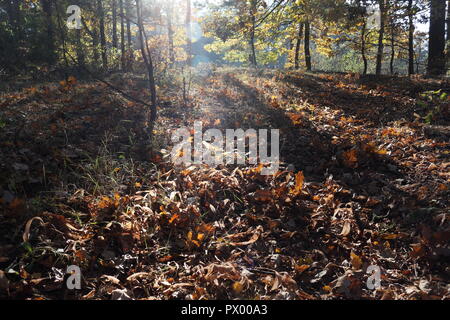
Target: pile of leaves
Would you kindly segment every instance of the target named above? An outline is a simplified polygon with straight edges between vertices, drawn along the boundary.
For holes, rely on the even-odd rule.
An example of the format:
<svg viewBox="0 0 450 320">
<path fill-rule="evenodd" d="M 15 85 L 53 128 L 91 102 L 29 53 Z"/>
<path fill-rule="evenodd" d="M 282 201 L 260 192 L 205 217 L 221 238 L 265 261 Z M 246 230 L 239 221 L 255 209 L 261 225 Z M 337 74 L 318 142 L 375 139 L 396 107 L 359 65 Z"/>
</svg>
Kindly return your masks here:
<svg viewBox="0 0 450 320">
<path fill-rule="evenodd" d="M 431 119 L 441 126 L 448 126 L 448 118 L 441 111 L 447 108 L 448 83 L 422 79 L 393 78 L 381 79 L 360 78 L 354 75 L 304 74 L 294 72 L 252 71 L 231 69 L 196 77 L 189 106 L 167 88 L 161 88 L 160 118 L 155 129 L 154 151 L 148 154 L 142 147 L 145 108 L 127 101 L 99 83 L 77 83 L 76 79 L 2 95 L 0 102 L 1 171 L 0 210 L 0 297 L 14 299 L 325 299 L 449 299 L 449 188 L 450 176 L 449 143 L 445 136 L 426 136 L 427 114 L 423 93 L 440 90 L 440 110 Z M 195 120 L 201 120 L 205 128 L 276 128 L 281 130 L 281 168 L 274 176 L 261 176 L 262 166 L 173 166 L 169 156 L 171 131 L 182 126 L 192 127 Z M 75 264 L 82 269 L 82 290 L 69 291 L 66 285 L 66 268 Z M 381 269 L 381 287 L 372 289 L 367 285 L 370 265 Z M 137 82 L 126 78 L 129 94 L 146 99 Z"/>
</svg>

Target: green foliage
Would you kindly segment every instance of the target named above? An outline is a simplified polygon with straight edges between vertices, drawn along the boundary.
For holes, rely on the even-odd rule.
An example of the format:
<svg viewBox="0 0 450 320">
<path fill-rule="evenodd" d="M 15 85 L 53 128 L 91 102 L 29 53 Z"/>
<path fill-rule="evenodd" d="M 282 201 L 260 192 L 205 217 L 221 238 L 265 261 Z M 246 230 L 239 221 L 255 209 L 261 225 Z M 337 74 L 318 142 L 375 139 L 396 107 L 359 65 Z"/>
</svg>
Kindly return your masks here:
<svg viewBox="0 0 450 320">
<path fill-rule="evenodd" d="M 424 117 L 424 121 L 428 124 L 433 124 L 436 118 L 440 116 L 444 112 L 446 112 L 445 107 L 446 105 L 448 108 L 448 94 L 441 89 L 436 91 L 429 91 L 423 92 L 420 96 L 421 100 L 418 101 L 418 105 L 423 108 L 429 113 Z"/>
</svg>

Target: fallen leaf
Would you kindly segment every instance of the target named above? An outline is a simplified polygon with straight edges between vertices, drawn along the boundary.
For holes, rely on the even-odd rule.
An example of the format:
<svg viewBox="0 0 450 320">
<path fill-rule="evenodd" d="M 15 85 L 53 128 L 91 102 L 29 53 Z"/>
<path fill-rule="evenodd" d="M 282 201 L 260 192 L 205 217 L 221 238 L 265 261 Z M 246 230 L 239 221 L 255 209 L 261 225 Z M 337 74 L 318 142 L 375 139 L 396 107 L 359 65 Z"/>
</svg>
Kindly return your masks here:
<svg viewBox="0 0 450 320">
<path fill-rule="evenodd" d="M 35 220 L 40 222 L 42 226 L 43 223 L 44 225 L 44 222 L 42 218 L 38 217 L 35 217 L 31 219 L 26 223 L 24 234 L 23 232 L 23 241 L 24 243 L 28 243 L 29 242 L 30 232 L 31 226 L 32 224 Z"/>
<path fill-rule="evenodd" d="M 351 263 L 354 269 L 356 270 L 360 270 L 362 266 L 362 261 L 361 257 L 357 255 L 352 251 L 351 254 Z"/>
<path fill-rule="evenodd" d="M 346 221 L 344 224 L 343 229 L 341 233 L 342 236 L 347 237 L 349 234 L 350 236 L 351 230 L 351 223 L 350 221 Z"/>
</svg>

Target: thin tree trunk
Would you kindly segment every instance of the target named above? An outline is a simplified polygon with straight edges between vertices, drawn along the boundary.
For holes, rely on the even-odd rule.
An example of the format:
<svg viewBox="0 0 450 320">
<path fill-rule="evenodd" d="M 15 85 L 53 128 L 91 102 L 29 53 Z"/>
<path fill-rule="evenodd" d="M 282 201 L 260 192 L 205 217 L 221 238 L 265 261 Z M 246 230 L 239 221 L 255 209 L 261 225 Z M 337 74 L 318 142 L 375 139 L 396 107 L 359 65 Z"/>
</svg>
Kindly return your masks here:
<svg viewBox="0 0 450 320">
<path fill-rule="evenodd" d="M 361 52 L 364 65 L 363 75 L 367 75 L 368 67 L 368 61 L 366 55 L 366 38 L 367 22 L 365 17 L 362 29 L 361 38 Z"/>
<path fill-rule="evenodd" d="M 68 77 L 67 70 L 69 67 L 69 65 L 67 57 L 67 52 L 65 34 L 65 29 L 67 29 L 62 26 L 61 20 L 62 22 L 60 11 L 60 7 L 58 6 L 58 2 L 55 2 L 55 8 L 57 17 L 57 21 L 59 30 L 58 34 L 60 35 L 61 39 L 61 43 L 63 51 L 63 58 L 66 68 L 64 71 L 64 75 L 67 80 Z"/>
<path fill-rule="evenodd" d="M 414 68 L 414 58 L 415 54 L 414 49 L 414 36 L 415 30 L 414 19 L 413 4 L 413 0 L 409 0 L 408 3 L 408 10 L 409 26 L 408 47 L 408 71 L 409 75 L 413 75 L 415 73 Z"/>
<path fill-rule="evenodd" d="M 300 55 L 301 39 L 302 41 L 304 29 L 304 25 L 305 24 L 301 23 L 299 25 L 299 30 L 296 43 L 295 52 L 295 58 L 294 60 L 295 68 L 297 71 L 300 67 L 299 59 Z"/>
<path fill-rule="evenodd" d="M 450 0 L 448 0 L 447 3 L 447 22 L 446 20 L 447 28 L 447 32 L 446 36 L 447 44 L 447 71 L 450 67 Z"/>
<path fill-rule="evenodd" d="M 41 0 L 42 9 L 45 16 L 46 26 L 46 35 L 45 44 L 47 49 L 49 53 L 47 56 L 47 62 L 49 65 L 53 65 L 55 63 L 56 59 L 55 47 L 54 40 L 54 31 L 53 18 L 52 20 L 53 13 L 52 2 L 49 0 Z"/>
<path fill-rule="evenodd" d="M 100 65 L 99 64 L 99 38 L 97 29 L 94 25 L 93 29 L 92 33 L 93 33 L 92 37 L 93 53 L 93 59 L 96 66 Z"/>
<path fill-rule="evenodd" d="M 101 52 L 103 69 L 106 70 L 108 69 L 108 61 L 106 44 L 105 25 L 105 17 L 103 5 L 103 1 L 102 0 L 98 0 L 97 2 L 98 6 L 98 11 L 100 26 L 100 34 Z"/>
<path fill-rule="evenodd" d="M 256 24 L 256 22 L 257 0 L 251 0 L 250 14 L 251 16 L 251 25 L 250 38 L 249 42 L 251 49 L 250 62 L 252 66 L 257 67 L 257 61 L 255 44 Z"/>
<path fill-rule="evenodd" d="M 422 55 L 422 48 L 420 45 L 418 51 L 416 58 L 415 56 L 416 66 L 416 73 L 419 74 L 420 72 L 420 58 Z"/>
<path fill-rule="evenodd" d="M 76 32 L 77 58 L 77 60 L 80 67 L 81 65 L 81 69 L 84 69 L 85 65 L 85 58 L 84 49 L 82 43 L 82 34 L 81 29 L 77 29 Z"/>
<path fill-rule="evenodd" d="M 381 75 L 382 71 L 382 66 L 384 50 L 384 37 L 385 31 L 386 9 L 386 4 L 385 0 L 378 0 L 379 4 L 380 12 L 380 27 L 379 32 L 378 47 L 376 63 L 376 75 Z"/>
<path fill-rule="evenodd" d="M 112 0 L 112 45 L 114 48 L 118 48 L 118 44 L 117 27 L 117 0 Z"/>
<path fill-rule="evenodd" d="M 447 3 L 447 41 L 450 41 L 450 0 L 448 0 Z M 449 45 L 450 47 L 450 44 Z"/>
<path fill-rule="evenodd" d="M 174 37 L 173 20 L 172 22 L 173 16 L 173 4 L 171 0 L 169 0 L 169 3 L 167 7 L 167 20 L 168 32 L 169 52 L 169 60 L 172 67 L 175 63 L 174 41 Z"/>
<path fill-rule="evenodd" d="M 123 0 L 119 0 L 120 19 L 121 27 L 120 37 L 121 49 L 121 66 L 122 72 L 126 70 L 125 43 L 125 24 L 124 9 L 124 5 Z"/>
<path fill-rule="evenodd" d="M 428 72 L 429 75 L 442 75 L 446 73 L 445 66 L 445 21 L 446 5 L 443 0 L 431 0 L 430 32 L 429 33 L 429 49 Z"/>
<path fill-rule="evenodd" d="M 188 57 L 187 64 L 189 67 L 192 66 L 192 37 L 191 18 L 191 13 L 192 15 L 191 8 L 191 0 L 187 0 L 186 3 L 187 7 L 186 12 L 186 19 L 185 24 L 186 24 L 187 44 L 187 53 Z"/>
<path fill-rule="evenodd" d="M 157 118 L 157 105 L 156 86 L 154 76 L 154 68 L 152 59 L 151 54 L 146 43 L 145 35 L 144 25 L 142 19 L 141 2 L 140 0 L 136 0 L 137 13 L 137 17 L 139 30 L 139 38 L 141 50 L 142 55 L 148 72 L 149 82 L 149 86 L 151 97 L 151 106 L 149 122 L 150 132 L 151 136 L 153 134 L 153 130 L 154 124 Z"/>
<path fill-rule="evenodd" d="M 127 69 L 128 71 L 132 71 L 133 67 L 133 60 L 134 60 L 132 43 L 131 26 L 131 9 L 132 11 L 131 4 L 131 0 L 125 0 L 126 2 L 126 15 L 127 21 L 126 25 L 127 33 Z"/>
<path fill-rule="evenodd" d="M 395 52 L 395 31 L 393 23 L 391 23 L 391 49 L 390 66 L 390 74 L 393 75 L 394 75 L 394 70 Z"/>
<path fill-rule="evenodd" d="M 92 23 L 93 23 L 92 30 L 90 30 L 86 23 L 84 18 L 82 18 L 81 21 L 83 27 L 92 39 L 92 43 L 93 59 L 95 67 L 99 66 L 98 65 L 99 57 L 98 47 L 99 41 L 97 29 L 97 26 L 94 20 Z M 96 5 L 94 2 L 94 9 Z"/>
<path fill-rule="evenodd" d="M 308 20 L 305 24 L 305 39 L 304 43 L 305 55 L 305 62 L 307 71 L 311 71 L 312 69 L 311 55 L 310 46 L 310 38 L 311 26 L 309 21 Z"/>
<path fill-rule="evenodd" d="M 21 0 L 12 0 L 13 5 L 14 19 L 14 28 L 16 32 L 18 37 L 21 38 L 22 36 L 22 31 L 21 33 L 22 27 L 21 29 L 22 21 L 22 16 L 20 6 Z"/>
</svg>

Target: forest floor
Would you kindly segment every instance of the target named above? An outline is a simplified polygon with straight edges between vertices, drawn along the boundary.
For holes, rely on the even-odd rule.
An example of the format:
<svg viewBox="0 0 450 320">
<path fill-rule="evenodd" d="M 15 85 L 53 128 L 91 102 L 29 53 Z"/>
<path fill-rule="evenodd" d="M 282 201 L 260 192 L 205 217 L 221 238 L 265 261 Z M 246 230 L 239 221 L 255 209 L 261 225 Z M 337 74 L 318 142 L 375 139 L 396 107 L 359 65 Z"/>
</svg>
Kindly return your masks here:
<svg viewBox="0 0 450 320">
<path fill-rule="evenodd" d="M 221 69 L 194 76 L 189 106 L 183 106 L 179 91 L 169 86 L 161 86 L 160 117 L 155 131 L 154 152 L 149 156 L 142 147 L 145 124 L 145 107 L 128 101 L 101 83 L 78 81 L 71 77 L 67 82 L 43 84 L 0 95 L 0 298 L 21 299 L 417 299 L 450 299 L 449 273 L 450 241 L 449 217 L 450 157 L 448 81 L 393 77 L 375 78 L 354 75 Z M 204 128 L 235 129 L 259 128 L 280 129 L 282 166 L 275 176 L 261 176 L 261 167 L 174 167 L 168 155 L 172 130 L 182 127 L 192 128 L 195 120 L 202 120 Z M 112 81 L 133 96 L 146 99 L 144 84 L 130 76 Z M 66 285 L 66 268 L 71 265 L 80 266 L 82 273 L 82 290 L 68 291 Z M 381 287 L 372 291 L 366 283 L 374 278 L 366 272 L 370 265 L 381 269 Z"/>
</svg>

